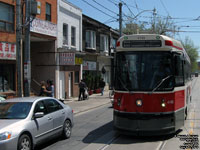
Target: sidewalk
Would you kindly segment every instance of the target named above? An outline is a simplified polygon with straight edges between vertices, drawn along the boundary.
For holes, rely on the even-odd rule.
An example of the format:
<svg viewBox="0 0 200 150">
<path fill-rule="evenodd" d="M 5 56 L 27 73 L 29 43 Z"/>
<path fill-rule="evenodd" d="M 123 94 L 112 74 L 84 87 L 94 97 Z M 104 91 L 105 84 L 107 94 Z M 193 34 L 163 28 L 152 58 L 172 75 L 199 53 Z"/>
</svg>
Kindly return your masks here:
<svg viewBox="0 0 200 150">
<path fill-rule="evenodd" d="M 105 91 L 103 96 L 100 95 L 102 94 L 96 94 L 90 95 L 88 100 L 78 101 L 78 97 L 74 98 L 69 98 L 71 99 L 64 100 L 64 103 L 70 106 L 74 111 L 74 113 L 75 115 L 79 113 L 93 109 L 107 104 L 110 103 L 109 95 L 109 91 Z"/>
</svg>

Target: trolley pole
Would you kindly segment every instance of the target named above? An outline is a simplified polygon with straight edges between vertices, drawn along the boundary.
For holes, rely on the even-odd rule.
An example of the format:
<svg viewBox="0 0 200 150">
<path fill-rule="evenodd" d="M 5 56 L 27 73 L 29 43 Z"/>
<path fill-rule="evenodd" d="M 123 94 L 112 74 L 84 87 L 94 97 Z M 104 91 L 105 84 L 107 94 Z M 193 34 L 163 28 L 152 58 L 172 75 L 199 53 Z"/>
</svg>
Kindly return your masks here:
<svg viewBox="0 0 200 150">
<path fill-rule="evenodd" d="M 21 46 L 22 34 L 21 17 L 21 0 L 16 0 L 16 61 L 17 65 L 16 63 L 17 73 L 17 95 L 18 97 L 22 97 L 22 76 L 21 71 L 22 73 L 21 57 L 22 59 L 21 52 Z"/>
<path fill-rule="evenodd" d="M 26 7 L 25 11 L 26 9 L 25 16 L 26 20 L 25 31 L 25 42 L 24 59 L 24 96 L 26 97 L 30 96 L 30 91 L 31 75 L 31 68 L 30 51 L 30 24 L 31 20 L 30 22 L 31 6 L 30 7 L 31 3 L 31 0 L 26 0 Z"/>
<path fill-rule="evenodd" d="M 122 3 L 120 1 L 119 6 L 119 26 L 120 38 L 122 35 Z"/>
</svg>

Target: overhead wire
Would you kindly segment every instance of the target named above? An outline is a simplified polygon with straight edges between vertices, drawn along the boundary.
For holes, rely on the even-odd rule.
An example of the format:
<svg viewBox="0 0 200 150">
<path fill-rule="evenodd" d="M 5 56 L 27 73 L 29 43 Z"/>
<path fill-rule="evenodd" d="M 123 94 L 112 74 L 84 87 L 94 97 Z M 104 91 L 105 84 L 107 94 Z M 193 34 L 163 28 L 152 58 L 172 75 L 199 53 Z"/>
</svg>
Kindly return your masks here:
<svg viewBox="0 0 200 150">
<path fill-rule="evenodd" d="M 118 19 L 116 17 L 112 16 L 98 8 L 89 3 L 85 0 L 81 0 L 92 7 L 102 13 L 112 18 Z"/>
<path fill-rule="evenodd" d="M 165 5 L 162 0 L 160 0 L 161 4 L 165 10 L 168 15 L 169 17 L 170 15 L 166 7 L 165 6 Z"/>
<path fill-rule="evenodd" d="M 99 3 L 95 0 L 91 0 L 94 2 L 105 9 L 116 15 L 119 15 L 117 13 L 109 9 L 103 5 Z"/>
</svg>

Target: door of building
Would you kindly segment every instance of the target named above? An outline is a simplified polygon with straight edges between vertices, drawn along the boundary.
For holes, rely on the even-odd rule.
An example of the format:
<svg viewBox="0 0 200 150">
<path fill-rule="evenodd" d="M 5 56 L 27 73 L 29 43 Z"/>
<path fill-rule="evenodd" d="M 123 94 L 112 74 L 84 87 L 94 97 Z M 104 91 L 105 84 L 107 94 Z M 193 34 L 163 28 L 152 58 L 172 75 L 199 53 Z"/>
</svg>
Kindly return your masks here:
<svg viewBox="0 0 200 150">
<path fill-rule="evenodd" d="M 65 91 L 65 72 L 64 71 L 60 71 L 60 82 L 59 80 L 60 87 L 60 91 L 59 98 L 64 99 L 66 98 Z"/>
<path fill-rule="evenodd" d="M 68 94 L 69 92 L 69 97 L 72 97 L 73 83 L 73 72 L 70 72 L 69 74 L 69 78 L 68 78 L 69 80 L 68 84 L 69 82 Z"/>
</svg>

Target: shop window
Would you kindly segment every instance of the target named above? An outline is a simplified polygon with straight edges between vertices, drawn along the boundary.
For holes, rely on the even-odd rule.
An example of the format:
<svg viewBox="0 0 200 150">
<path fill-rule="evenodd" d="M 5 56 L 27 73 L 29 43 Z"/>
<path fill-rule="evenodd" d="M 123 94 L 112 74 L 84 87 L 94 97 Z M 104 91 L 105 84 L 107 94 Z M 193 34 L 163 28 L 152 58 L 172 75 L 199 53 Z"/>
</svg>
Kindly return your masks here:
<svg viewBox="0 0 200 150">
<path fill-rule="evenodd" d="M 106 52 L 108 52 L 108 36 L 106 35 L 100 35 L 100 50 Z"/>
<path fill-rule="evenodd" d="M 71 44 L 72 46 L 76 46 L 76 28 L 75 27 L 71 27 Z"/>
<path fill-rule="evenodd" d="M 75 83 L 79 83 L 80 82 L 79 79 L 79 71 L 75 71 Z"/>
<path fill-rule="evenodd" d="M 14 66 L 16 65 L 3 64 L 0 64 L 0 92 L 6 92 L 13 91 L 15 90 L 14 88 L 15 82 L 14 78 L 15 72 Z"/>
<path fill-rule="evenodd" d="M 93 31 L 87 30 L 86 33 L 86 48 L 91 49 L 96 49 L 96 33 Z"/>
<path fill-rule="evenodd" d="M 63 24 L 63 45 L 68 45 L 68 24 Z"/>
<path fill-rule="evenodd" d="M 46 4 L 46 19 L 47 21 L 51 21 L 51 4 L 47 3 Z"/>
<path fill-rule="evenodd" d="M 14 7 L 10 5 L 0 2 L 0 8 L 1 12 L 0 19 L 0 31 L 13 32 L 14 30 Z"/>
</svg>

